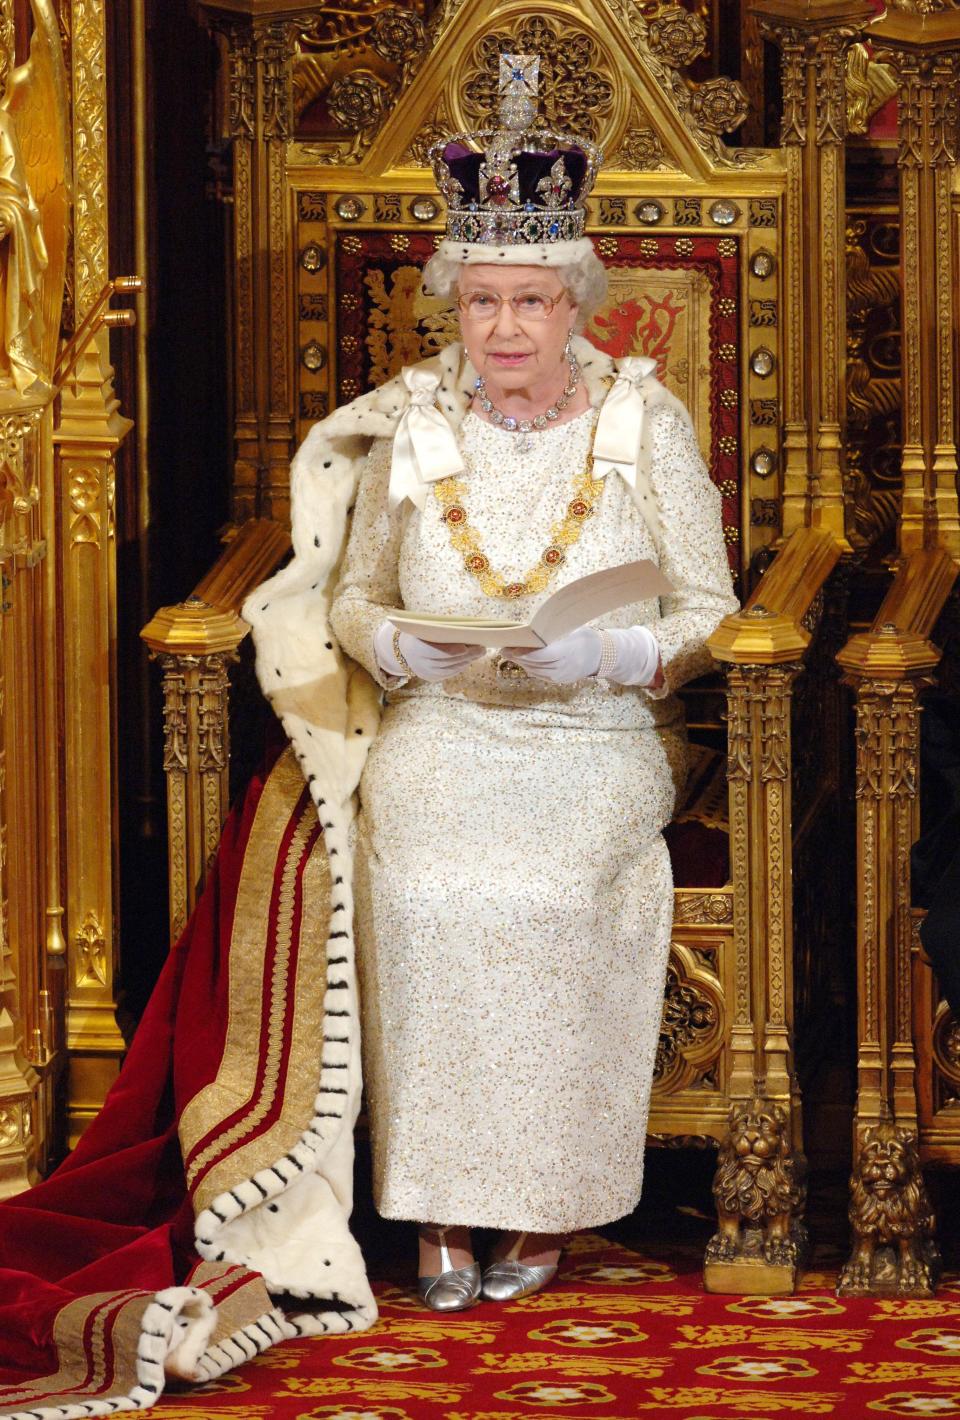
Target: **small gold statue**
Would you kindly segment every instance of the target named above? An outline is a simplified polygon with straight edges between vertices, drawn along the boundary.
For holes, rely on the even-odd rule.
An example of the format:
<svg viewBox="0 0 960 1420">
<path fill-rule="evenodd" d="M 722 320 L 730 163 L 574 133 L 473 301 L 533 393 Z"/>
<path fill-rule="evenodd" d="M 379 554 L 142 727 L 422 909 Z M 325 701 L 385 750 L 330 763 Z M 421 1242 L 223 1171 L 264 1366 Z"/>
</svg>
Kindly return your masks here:
<svg viewBox="0 0 960 1420">
<path fill-rule="evenodd" d="M 776 1266 L 797 1267 L 806 1240 L 800 1216 L 805 1199 L 805 1160 L 792 1150 L 786 1110 L 759 1097 L 749 1102 L 731 1106 L 728 1132 L 720 1147 L 713 1188 L 718 1214 L 718 1231 L 707 1245 L 706 1262 L 726 1263 L 753 1260 Z"/>
<path fill-rule="evenodd" d="M 32 0 L 34 27 L 29 60 L 15 69 L 15 27 L 10 0 L 1 0 L 0 11 L 0 217 L 0 390 L 46 399 L 50 392 L 49 378 L 59 332 L 65 260 L 69 189 L 67 171 L 65 74 L 57 24 L 49 0 Z"/>
<path fill-rule="evenodd" d="M 925 1186 L 913 1135 L 889 1119 L 866 1131 L 851 1179 L 849 1217 L 855 1241 L 851 1258 L 842 1271 L 838 1288 L 840 1295 L 932 1296 L 940 1268 L 939 1254 L 933 1237 L 935 1220 Z"/>
</svg>

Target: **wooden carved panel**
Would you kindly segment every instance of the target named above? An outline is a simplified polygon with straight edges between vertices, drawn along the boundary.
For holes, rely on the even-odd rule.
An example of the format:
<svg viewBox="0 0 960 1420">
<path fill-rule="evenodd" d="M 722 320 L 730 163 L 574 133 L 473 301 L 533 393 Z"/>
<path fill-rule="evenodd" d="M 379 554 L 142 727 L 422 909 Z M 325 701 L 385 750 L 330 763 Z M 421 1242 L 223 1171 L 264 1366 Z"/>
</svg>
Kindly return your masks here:
<svg viewBox="0 0 960 1420">
<path fill-rule="evenodd" d="M 847 254 L 848 361 L 846 383 L 847 426 L 845 499 L 847 534 L 855 548 L 871 547 L 885 554 L 893 549 L 901 503 L 902 349 L 900 282 L 900 223 L 896 213 L 848 213 Z"/>
</svg>

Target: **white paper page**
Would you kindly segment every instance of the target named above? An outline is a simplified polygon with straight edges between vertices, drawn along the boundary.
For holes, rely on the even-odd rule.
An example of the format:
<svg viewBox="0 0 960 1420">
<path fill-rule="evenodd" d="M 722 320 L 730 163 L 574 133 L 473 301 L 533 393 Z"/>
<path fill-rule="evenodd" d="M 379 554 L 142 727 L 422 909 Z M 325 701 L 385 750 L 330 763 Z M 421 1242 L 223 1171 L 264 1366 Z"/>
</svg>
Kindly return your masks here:
<svg viewBox="0 0 960 1420">
<path fill-rule="evenodd" d="M 478 618 L 434 615 L 408 610 L 392 611 L 388 618 L 398 629 L 439 644 L 462 643 L 496 649 L 507 647 L 530 649 L 546 645 L 588 622 L 626 605 L 657 598 L 671 591 L 672 585 L 651 560 L 643 559 L 586 576 L 561 588 L 546 601 L 529 621 L 512 620 L 508 618 Z"/>
</svg>

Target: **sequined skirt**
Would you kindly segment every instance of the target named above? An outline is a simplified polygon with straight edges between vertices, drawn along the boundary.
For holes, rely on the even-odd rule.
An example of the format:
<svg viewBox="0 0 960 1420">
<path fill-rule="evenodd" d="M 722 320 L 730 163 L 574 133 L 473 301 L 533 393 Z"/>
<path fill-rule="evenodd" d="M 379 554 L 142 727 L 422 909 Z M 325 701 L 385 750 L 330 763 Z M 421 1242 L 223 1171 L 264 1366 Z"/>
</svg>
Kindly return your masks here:
<svg viewBox="0 0 960 1420">
<path fill-rule="evenodd" d="M 533 708 L 497 707 L 451 698 L 402 702 L 388 708 L 362 777 L 356 864 L 357 938 L 363 1009 L 365 1078 L 373 1141 L 375 1202 L 385 1217 L 534 1231 L 567 1231 L 606 1223 L 632 1210 L 640 1195 L 648 1107 L 672 917 L 671 869 L 661 831 L 671 816 L 685 761 L 683 729 L 597 730 L 585 719 L 562 720 Z"/>
</svg>

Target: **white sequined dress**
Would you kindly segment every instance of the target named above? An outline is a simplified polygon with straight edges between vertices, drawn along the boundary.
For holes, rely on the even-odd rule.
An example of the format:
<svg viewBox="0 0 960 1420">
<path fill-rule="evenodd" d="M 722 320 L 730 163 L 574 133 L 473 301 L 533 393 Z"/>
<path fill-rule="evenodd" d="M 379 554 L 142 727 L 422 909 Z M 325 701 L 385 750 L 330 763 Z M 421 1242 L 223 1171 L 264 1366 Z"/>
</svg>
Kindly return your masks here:
<svg viewBox="0 0 960 1420">
<path fill-rule="evenodd" d="M 442 684 L 413 681 L 392 691 L 362 776 L 356 859 L 357 942 L 363 1008 L 365 1080 L 371 1118 L 375 1201 L 384 1217 L 543 1232 L 568 1231 L 602 1224 L 632 1211 L 640 1196 L 648 1108 L 672 918 L 671 869 L 663 837 L 685 770 L 683 715 L 677 698 L 590 680 L 567 686 L 500 678 L 488 656 Z M 661 523 L 657 548 L 625 482 L 609 473 L 600 503 L 543 598 L 570 579 L 638 558 L 655 557 L 677 591 L 669 599 L 629 607 L 602 620 L 607 627 L 648 624 L 657 636 L 670 690 L 708 667 L 703 640 L 735 605 L 721 531 L 719 503 L 688 425 L 671 409 L 654 416 L 652 481 Z M 365 465 L 332 618 L 341 645 L 384 684 L 373 658 L 372 637 L 389 608 L 399 605 L 441 614 L 498 615 L 532 611 L 540 597 L 516 603 L 490 599 L 463 566 L 431 491 L 422 513 L 407 503 L 387 513 L 391 442 L 378 439 Z M 536 565 L 571 497 L 572 476 L 586 468 L 597 411 L 537 434 L 532 452 L 522 452 L 519 438 L 468 413 L 459 437 L 467 465 L 467 512 L 492 566 L 514 580 Z"/>
</svg>

